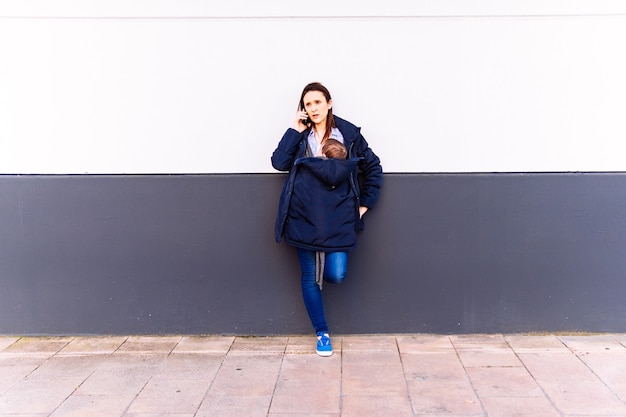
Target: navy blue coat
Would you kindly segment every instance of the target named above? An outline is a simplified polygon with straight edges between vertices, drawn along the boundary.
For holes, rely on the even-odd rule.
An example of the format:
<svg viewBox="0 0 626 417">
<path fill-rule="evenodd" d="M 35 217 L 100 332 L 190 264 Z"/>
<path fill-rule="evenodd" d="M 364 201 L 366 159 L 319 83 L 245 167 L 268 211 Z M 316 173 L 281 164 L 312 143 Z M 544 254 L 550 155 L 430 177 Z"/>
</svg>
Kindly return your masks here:
<svg viewBox="0 0 626 417">
<path fill-rule="evenodd" d="M 275 238 L 278 243 L 284 235 L 287 244 L 311 250 L 330 252 L 350 250 L 356 246 L 356 233 L 362 226 L 358 211 L 359 206 L 374 207 L 379 197 L 383 174 L 379 159 L 372 151 L 356 126 L 336 116 L 335 124 L 342 134 L 348 153 L 348 160 L 313 158 L 305 158 L 309 128 L 301 133 L 293 129 L 288 129 L 279 143 L 272 156 L 272 165 L 278 170 L 290 172 L 281 194 L 275 228 Z M 360 171 L 362 183 L 357 182 Z"/>
</svg>

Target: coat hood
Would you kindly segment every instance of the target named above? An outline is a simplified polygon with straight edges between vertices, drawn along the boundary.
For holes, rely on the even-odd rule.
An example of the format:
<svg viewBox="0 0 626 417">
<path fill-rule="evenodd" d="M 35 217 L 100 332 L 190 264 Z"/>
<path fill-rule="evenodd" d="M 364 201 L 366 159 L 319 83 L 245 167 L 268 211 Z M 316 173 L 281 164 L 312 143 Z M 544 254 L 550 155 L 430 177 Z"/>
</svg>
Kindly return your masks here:
<svg viewBox="0 0 626 417">
<path fill-rule="evenodd" d="M 320 181 L 331 186 L 335 186 L 347 180 L 352 172 L 355 170 L 361 158 L 354 158 L 345 160 L 339 159 L 328 159 L 316 157 L 309 157 L 305 158 L 300 158 L 294 162 L 298 170 L 305 170 L 309 172 Z"/>
</svg>

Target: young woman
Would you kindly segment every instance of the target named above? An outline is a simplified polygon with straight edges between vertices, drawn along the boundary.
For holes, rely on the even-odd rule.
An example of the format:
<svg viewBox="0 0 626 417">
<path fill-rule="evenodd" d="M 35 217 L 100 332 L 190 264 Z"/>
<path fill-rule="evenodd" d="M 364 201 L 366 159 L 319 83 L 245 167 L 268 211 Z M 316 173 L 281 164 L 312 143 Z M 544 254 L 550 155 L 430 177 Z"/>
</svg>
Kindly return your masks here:
<svg viewBox="0 0 626 417">
<path fill-rule="evenodd" d="M 333 351 L 325 318 L 321 293 L 322 282 L 342 283 L 347 271 L 348 251 L 356 247 L 357 232 L 363 228 L 363 214 L 374 207 L 379 197 L 383 174 L 379 159 L 369 147 L 359 128 L 347 121 L 333 115 L 331 94 L 320 82 L 306 85 L 301 95 L 299 106 L 293 126 L 285 132 L 271 158 L 273 167 L 280 171 L 289 171 L 289 175 L 282 190 L 276 222 L 275 235 L 277 243 L 284 237 L 286 243 L 297 248 L 302 274 L 301 280 L 304 303 L 317 336 L 316 352 L 321 356 L 331 356 Z M 324 142 L 329 139 L 333 139 L 343 143 L 347 150 L 347 159 L 321 159 Z M 357 182 L 360 171 L 363 183 Z"/>
</svg>

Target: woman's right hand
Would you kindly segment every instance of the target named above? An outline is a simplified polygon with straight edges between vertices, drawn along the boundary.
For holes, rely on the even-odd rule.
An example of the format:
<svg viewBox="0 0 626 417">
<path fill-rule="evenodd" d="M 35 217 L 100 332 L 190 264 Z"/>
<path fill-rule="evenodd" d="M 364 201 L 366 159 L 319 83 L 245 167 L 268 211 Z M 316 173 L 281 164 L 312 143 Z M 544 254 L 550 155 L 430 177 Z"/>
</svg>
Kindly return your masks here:
<svg viewBox="0 0 626 417">
<path fill-rule="evenodd" d="M 298 110 L 296 116 L 296 118 L 294 122 L 294 129 L 296 130 L 300 133 L 302 133 L 307 127 L 304 123 L 304 121 L 308 116 L 307 112 L 303 110 Z"/>
</svg>

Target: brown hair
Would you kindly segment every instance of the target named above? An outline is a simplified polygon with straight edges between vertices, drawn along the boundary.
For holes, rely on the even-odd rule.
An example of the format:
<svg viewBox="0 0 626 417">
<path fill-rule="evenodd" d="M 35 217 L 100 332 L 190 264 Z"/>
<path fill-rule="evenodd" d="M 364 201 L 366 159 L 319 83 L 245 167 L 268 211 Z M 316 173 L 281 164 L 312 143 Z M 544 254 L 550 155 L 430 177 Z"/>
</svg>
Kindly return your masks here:
<svg viewBox="0 0 626 417">
<path fill-rule="evenodd" d="M 313 91 L 317 91 L 322 93 L 327 101 L 329 103 L 332 99 L 329 90 L 319 82 L 312 82 L 305 86 L 302 92 L 299 104 L 299 108 L 304 110 L 304 104 L 303 100 L 305 95 L 309 92 Z M 333 116 L 331 107 L 328 112 L 326 123 L 325 132 L 322 141 L 326 140 L 330 137 L 333 127 L 336 127 Z"/>
<path fill-rule="evenodd" d="M 330 138 L 323 141 L 322 152 L 325 156 L 329 158 L 346 159 L 347 155 L 347 150 L 345 146 L 339 141 L 335 139 L 330 139 Z"/>
</svg>

